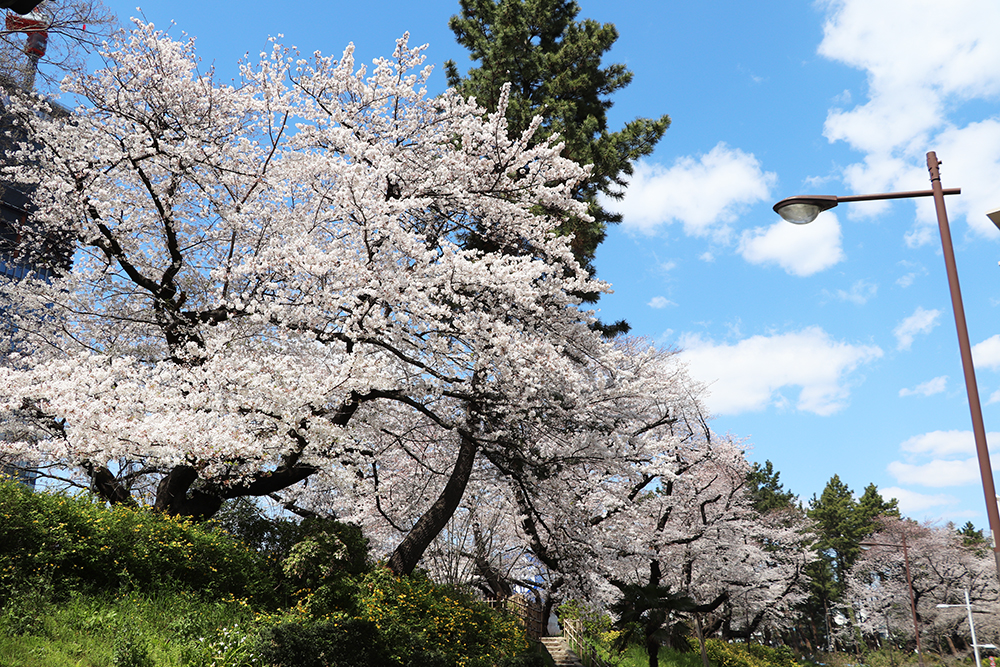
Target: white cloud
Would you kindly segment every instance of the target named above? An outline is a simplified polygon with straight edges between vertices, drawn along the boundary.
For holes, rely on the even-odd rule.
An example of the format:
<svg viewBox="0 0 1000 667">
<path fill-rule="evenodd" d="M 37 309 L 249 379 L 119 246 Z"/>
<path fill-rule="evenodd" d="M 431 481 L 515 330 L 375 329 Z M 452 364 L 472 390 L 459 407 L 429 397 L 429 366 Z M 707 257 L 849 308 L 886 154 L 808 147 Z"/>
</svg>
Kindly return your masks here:
<svg viewBox="0 0 1000 667">
<path fill-rule="evenodd" d="M 744 207 L 767 200 L 776 177 L 773 173 L 763 171 L 758 160 L 752 155 L 719 142 L 709 153 L 696 157 L 681 157 L 669 167 L 641 160 L 636 165 L 623 200 L 602 199 L 602 204 L 609 209 L 624 214 L 623 227 L 647 234 L 655 233 L 660 226 L 676 222 L 682 222 L 686 234 L 693 236 L 709 236 L 725 242 L 731 233 L 730 225 Z"/>
<path fill-rule="evenodd" d="M 927 274 L 927 269 L 925 267 L 907 262 L 900 262 L 906 268 L 912 268 L 913 270 L 901 276 L 896 280 L 896 284 L 903 288 L 907 288 L 911 286 L 917 278 Z"/>
<path fill-rule="evenodd" d="M 753 264 L 776 264 L 790 274 L 800 276 L 808 276 L 833 266 L 844 259 L 841 240 L 841 229 L 835 214 L 827 212 L 820 215 L 813 223 L 806 225 L 793 225 L 782 220 L 769 227 L 761 227 L 746 231 L 741 236 L 738 250 L 745 260 Z"/>
<path fill-rule="evenodd" d="M 646 304 L 652 308 L 659 309 L 664 308 L 668 306 L 675 305 L 675 303 L 662 296 L 655 296 Z"/>
<path fill-rule="evenodd" d="M 1000 120 L 995 109 L 968 108 L 966 104 L 984 101 L 995 103 L 1000 91 L 1000 41 L 995 38 L 1000 29 L 1000 4 L 993 0 L 968 0 L 949 4 L 945 13 L 931 0 L 826 0 L 827 18 L 819 54 L 867 73 L 867 99 L 851 108 L 829 110 L 824 133 L 830 141 L 843 141 L 864 154 L 863 160 L 846 168 L 845 181 L 856 192 L 928 189 L 925 152 L 933 147 L 942 163 L 942 184 L 946 187 L 962 187 L 962 196 L 947 199 L 950 216 L 965 215 L 974 233 L 992 239 L 999 234 L 982 213 L 1000 201 Z M 934 210 L 927 200 L 916 203 L 918 223 L 905 235 L 908 243 L 915 246 L 935 241 Z M 850 98 L 842 98 L 839 103 L 850 106 Z M 853 207 L 860 216 L 865 211 L 859 207 Z"/>
<path fill-rule="evenodd" d="M 947 384 L 947 376 L 939 376 L 928 381 L 917 385 L 912 389 L 904 388 L 899 391 L 900 397 L 915 395 L 929 396 L 944 392 Z"/>
<path fill-rule="evenodd" d="M 950 5 L 948 12 L 942 12 L 935 0 L 836 0 L 826 2 L 830 12 L 824 27 L 824 38 L 818 50 L 821 55 L 866 71 L 869 76 L 869 102 L 850 111 L 832 113 L 830 123 L 858 148 L 867 152 L 883 152 L 929 132 L 943 121 L 945 102 L 951 98 L 962 100 L 992 97 L 1000 91 L 1000 71 L 995 67 L 1000 58 L 1000 44 L 993 37 L 1000 22 L 1000 6 L 993 0 L 968 0 Z M 905 100 L 908 106 L 902 109 L 898 103 Z"/>
<path fill-rule="evenodd" d="M 836 291 L 833 296 L 842 301 L 848 301 L 860 305 L 864 305 L 867 301 L 875 296 L 877 292 L 877 284 L 861 280 L 859 280 L 851 285 L 850 291 L 841 289 Z"/>
<path fill-rule="evenodd" d="M 970 431 L 960 431 L 956 430 L 944 431 L 939 431 L 930 432 L 909 438 L 900 445 L 901 450 L 910 455 L 920 455 L 940 457 L 959 455 L 972 455 L 975 451 L 974 434 Z M 990 436 L 998 435 L 991 432 Z"/>
<path fill-rule="evenodd" d="M 1000 369 L 1000 334 L 997 334 L 973 346 L 972 351 L 975 366 L 995 370 Z"/>
<path fill-rule="evenodd" d="M 912 437 L 901 443 L 900 450 L 905 461 L 892 461 L 886 469 L 894 476 L 899 484 L 918 485 L 936 488 L 954 486 L 976 485 L 981 481 L 973 431 L 950 430 L 929 432 Z M 1000 443 L 1000 432 L 990 432 L 986 434 L 988 444 Z"/>
<path fill-rule="evenodd" d="M 960 502 L 956 497 L 945 494 L 926 495 L 898 487 L 889 487 L 878 490 L 884 499 L 896 498 L 902 515 L 909 516 L 932 509 L 956 505 Z"/>
<path fill-rule="evenodd" d="M 769 336 L 754 336 L 733 344 L 715 343 L 696 334 L 681 336 L 682 357 L 689 366 L 692 376 L 708 385 L 707 405 L 714 414 L 734 414 L 762 410 L 771 405 L 784 406 L 790 401 L 780 391 L 788 387 L 800 387 L 795 407 L 799 410 L 822 415 L 832 414 L 846 405 L 850 392 L 847 376 L 859 366 L 883 356 L 879 347 L 856 345 L 835 341 L 820 327 L 810 327 L 800 331 Z"/>
<path fill-rule="evenodd" d="M 890 462 L 887 468 L 888 472 L 894 476 L 899 483 L 935 487 L 962 486 L 972 484 L 979 480 L 978 460 L 974 457 L 969 459 L 959 460 L 949 460 L 935 459 L 929 462 L 921 464 L 913 464 L 896 461 Z"/>
<path fill-rule="evenodd" d="M 926 310 L 918 306 L 913 314 L 903 320 L 893 331 L 897 339 L 897 350 L 908 350 L 912 345 L 914 339 L 917 334 L 928 334 L 937 324 L 941 313 L 937 310 Z"/>
</svg>

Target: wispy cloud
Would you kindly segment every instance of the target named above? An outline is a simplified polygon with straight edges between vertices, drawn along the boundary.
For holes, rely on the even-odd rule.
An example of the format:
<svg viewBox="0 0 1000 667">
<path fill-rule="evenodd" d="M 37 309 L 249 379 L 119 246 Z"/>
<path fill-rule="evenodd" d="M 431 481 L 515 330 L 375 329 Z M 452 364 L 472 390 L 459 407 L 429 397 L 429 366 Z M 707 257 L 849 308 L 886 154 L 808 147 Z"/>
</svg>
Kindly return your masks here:
<svg viewBox="0 0 1000 667">
<path fill-rule="evenodd" d="M 932 509 L 938 516 L 943 509 L 957 505 L 960 501 L 955 496 L 944 494 L 924 494 L 898 487 L 887 487 L 878 490 L 884 499 L 896 499 L 901 513 L 906 516 L 914 516 Z"/>
<path fill-rule="evenodd" d="M 662 296 L 655 296 L 646 304 L 653 308 L 657 309 L 661 309 L 670 306 L 676 305 L 675 303 Z"/>
<path fill-rule="evenodd" d="M 914 485 L 937 488 L 978 484 L 980 477 L 978 459 L 976 455 L 974 434 L 970 431 L 951 430 L 947 431 L 938 430 L 925 433 L 907 439 L 899 446 L 903 460 L 892 461 L 887 468 L 888 472 L 895 477 L 899 484 Z M 1000 433 L 990 431 L 987 435 L 987 443 L 1000 443 Z"/>
<path fill-rule="evenodd" d="M 852 284 L 849 290 L 840 289 L 833 293 L 825 292 L 835 298 L 842 301 L 854 303 L 858 305 L 863 305 L 876 296 L 878 288 L 876 284 L 863 280 L 859 280 Z"/>
<path fill-rule="evenodd" d="M 938 324 L 938 320 L 941 314 L 939 310 L 926 310 L 921 307 L 917 307 L 913 314 L 903 320 L 893 331 L 897 339 L 897 350 L 910 350 L 916 334 L 927 334 Z"/>
<path fill-rule="evenodd" d="M 942 457 L 960 455 L 972 455 L 975 451 L 975 445 L 973 433 L 969 431 L 952 430 L 946 431 L 937 430 L 909 438 L 900 445 L 900 450 L 909 455 Z"/>
<path fill-rule="evenodd" d="M 977 460 L 973 458 L 960 460 L 947 460 L 937 459 L 921 464 L 913 464 L 896 461 L 890 462 L 887 468 L 888 472 L 896 478 L 899 483 L 910 484 L 936 488 L 974 484 L 979 478 L 979 470 Z"/>
<path fill-rule="evenodd" d="M 713 342 L 698 335 L 681 336 L 682 357 L 689 366 L 692 376 L 709 385 L 706 400 L 711 412 L 718 414 L 736 414 L 789 404 L 782 391 L 798 387 L 796 409 L 821 415 L 833 414 L 846 405 L 850 395 L 849 374 L 860 366 L 882 356 L 882 350 L 876 346 L 855 345 L 835 340 L 820 327 L 810 327 L 799 331 L 768 336 L 752 336 L 734 344 Z"/>
<path fill-rule="evenodd" d="M 948 376 L 939 376 L 918 385 L 911 389 L 907 388 L 900 389 L 899 396 L 903 397 L 916 395 L 929 396 L 944 392 L 947 385 Z"/>
</svg>

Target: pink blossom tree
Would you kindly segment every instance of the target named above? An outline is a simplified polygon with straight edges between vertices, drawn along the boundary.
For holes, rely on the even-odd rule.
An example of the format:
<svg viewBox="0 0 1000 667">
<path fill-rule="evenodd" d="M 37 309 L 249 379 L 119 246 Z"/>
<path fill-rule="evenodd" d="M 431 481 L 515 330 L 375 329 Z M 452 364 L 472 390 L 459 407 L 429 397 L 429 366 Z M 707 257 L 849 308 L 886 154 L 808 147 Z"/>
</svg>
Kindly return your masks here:
<svg viewBox="0 0 1000 667">
<path fill-rule="evenodd" d="M 200 68 L 192 42 L 176 42 L 152 26 L 138 22 L 103 51 L 104 70 L 67 79 L 63 89 L 82 103 L 69 119 L 35 113 L 43 100 L 15 99 L 10 108 L 29 137 L 5 174 L 35 188 L 33 215 L 21 231 L 21 254 L 41 267 L 52 244 L 76 247 L 71 271 L 54 264 L 44 276 L 4 285 L 20 350 L 0 370 L 0 406 L 30 434 L 1 444 L 2 453 L 81 469 L 95 492 L 112 503 L 133 503 L 144 494 L 158 511 L 199 518 L 211 517 L 226 498 L 270 496 L 336 509 L 339 516 L 362 523 L 385 547 L 392 570 L 408 574 L 455 514 L 469 487 L 498 489 L 520 514 L 518 527 L 542 563 L 554 563 L 577 540 L 589 539 L 571 505 L 581 496 L 589 509 L 601 502 L 601 481 L 660 475 L 651 468 L 684 437 L 675 426 L 695 400 L 684 369 L 646 346 L 627 348 L 602 339 L 576 295 L 608 289 L 582 272 L 566 239 L 552 232 L 562 215 L 587 216 L 570 194 L 588 171 L 561 156 L 557 137 L 533 146 L 534 126 L 509 138 L 503 108 L 491 114 L 452 91 L 429 99 L 421 52 L 400 39 L 393 57 L 358 67 L 350 46 L 338 60 L 318 54 L 305 58 L 276 44 L 229 86 Z M 559 480 L 559 495 L 547 496 L 549 479 Z"/>
<path fill-rule="evenodd" d="M 905 539 L 917 619 L 924 646 L 945 646 L 952 654 L 957 650 L 956 641 L 970 646 L 971 639 L 967 616 L 962 609 L 938 608 L 938 604 L 964 604 L 964 591 L 968 591 L 974 608 L 988 613 L 974 615 L 979 643 L 994 643 L 1000 636 L 1000 626 L 996 624 L 998 597 L 995 566 L 987 545 L 967 544 L 951 525 L 939 526 L 917 523 L 911 520 L 885 517 L 879 521 L 879 531 L 866 541 L 875 545 L 866 547 L 849 573 L 847 595 L 853 614 L 854 626 L 872 643 L 882 634 L 915 643 L 915 627 L 902 545 Z"/>
</svg>

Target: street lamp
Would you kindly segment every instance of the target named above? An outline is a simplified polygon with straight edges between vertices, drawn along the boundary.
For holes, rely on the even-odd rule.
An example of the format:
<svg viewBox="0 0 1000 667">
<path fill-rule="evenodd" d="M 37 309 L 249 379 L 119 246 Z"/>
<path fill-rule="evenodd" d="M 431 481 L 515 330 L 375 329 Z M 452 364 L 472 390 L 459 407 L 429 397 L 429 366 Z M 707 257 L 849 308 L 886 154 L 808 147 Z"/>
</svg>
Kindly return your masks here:
<svg viewBox="0 0 1000 667">
<path fill-rule="evenodd" d="M 967 611 L 970 628 L 972 642 L 975 658 L 975 665 L 979 667 L 981 663 L 979 652 L 980 647 L 984 648 L 995 649 L 995 645 L 989 644 L 979 645 L 977 641 L 973 619 L 972 615 L 973 611 L 970 600 L 968 589 L 964 590 L 965 600 L 965 605 L 949 604 L 939 604 L 935 606 L 938 608 L 944 608 L 965 607 Z"/>
<path fill-rule="evenodd" d="M 948 279 L 973 426 L 978 461 L 987 508 L 987 512 L 998 576 L 1000 578 L 1000 546 L 997 541 L 1000 530 L 1000 518 L 982 414 L 954 254 L 944 201 L 944 195 L 960 194 L 960 189 L 941 189 L 939 163 L 934 152 L 928 152 L 926 156 L 932 190 L 847 196 L 803 196 L 787 198 L 774 205 L 774 209 L 783 219 L 796 224 L 806 224 L 813 220 L 822 212 L 830 209 L 842 202 L 849 202 L 911 198 L 932 196 L 934 200 Z"/>
</svg>

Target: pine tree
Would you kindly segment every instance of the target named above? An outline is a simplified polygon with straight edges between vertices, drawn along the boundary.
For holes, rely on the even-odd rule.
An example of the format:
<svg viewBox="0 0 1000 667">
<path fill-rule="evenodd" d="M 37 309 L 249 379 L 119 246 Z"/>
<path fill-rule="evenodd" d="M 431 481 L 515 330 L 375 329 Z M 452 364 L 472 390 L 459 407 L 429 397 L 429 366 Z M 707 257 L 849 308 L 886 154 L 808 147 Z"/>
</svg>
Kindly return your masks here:
<svg viewBox="0 0 1000 667">
<path fill-rule="evenodd" d="M 765 514 L 774 510 L 794 509 L 796 496 L 793 492 L 785 490 L 780 480 L 780 472 L 774 470 L 772 462 L 768 460 L 762 465 L 755 462 L 752 469 L 747 476 L 749 494 L 752 499 L 754 509 L 761 514 Z"/>
<path fill-rule="evenodd" d="M 615 132 L 609 131 L 606 111 L 613 105 L 609 96 L 630 84 L 633 74 L 622 64 L 601 65 L 601 59 L 619 37 L 613 23 L 602 24 L 590 19 L 576 21 L 580 9 L 576 2 L 561 0 L 460 0 L 462 11 L 448 22 L 459 43 L 470 51 L 470 59 L 478 64 L 462 78 L 454 61 L 445 62 L 449 84 L 491 111 L 496 109 L 502 84 L 512 83 L 507 114 L 511 136 L 520 136 L 537 114 L 543 117 L 542 125 L 531 141 L 538 143 L 557 132 L 565 143 L 563 156 L 593 168 L 589 181 L 576 187 L 574 198 L 587 203 L 593 222 L 564 217 L 559 232 L 574 235 L 574 253 L 583 267 L 592 273 L 595 249 L 604 238 L 607 224 L 621 222 L 621 215 L 605 210 L 598 201 L 598 193 L 619 199 L 636 160 L 651 153 L 671 122 L 666 114 L 657 119 L 637 118 Z M 528 165 L 512 165 L 512 171 L 532 168 Z"/>
<path fill-rule="evenodd" d="M 855 500 L 852 490 L 835 474 L 828 482 L 821 495 L 810 500 L 806 515 L 815 522 L 818 538 L 814 546 L 820 558 L 807 566 L 812 580 L 812 595 L 806 606 L 806 614 L 815 618 L 830 613 L 831 606 L 842 598 L 847 584 L 847 574 L 861 553 L 861 542 L 877 530 L 876 518 L 880 516 L 899 516 L 896 499 L 885 501 L 874 484 L 869 484 L 860 499 Z"/>
</svg>

